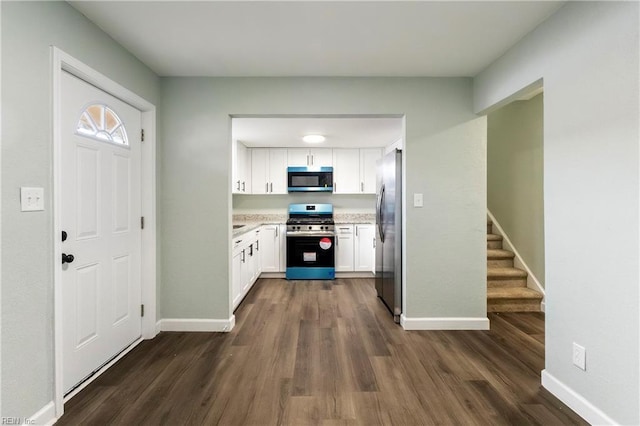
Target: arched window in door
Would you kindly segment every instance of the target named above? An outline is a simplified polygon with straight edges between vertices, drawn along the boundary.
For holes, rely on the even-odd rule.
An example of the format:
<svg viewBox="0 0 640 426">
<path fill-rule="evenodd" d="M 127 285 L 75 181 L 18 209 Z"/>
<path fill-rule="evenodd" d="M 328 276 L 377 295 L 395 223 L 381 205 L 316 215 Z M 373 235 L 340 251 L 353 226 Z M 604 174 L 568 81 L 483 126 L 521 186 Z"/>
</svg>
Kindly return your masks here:
<svg viewBox="0 0 640 426">
<path fill-rule="evenodd" d="M 76 127 L 76 134 L 101 141 L 105 141 L 120 145 L 129 146 L 126 130 L 122 121 L 114 111 L 106 105 L 102 104 L 93 104 L 86 107 L 82 113 Z"/>
</svg>

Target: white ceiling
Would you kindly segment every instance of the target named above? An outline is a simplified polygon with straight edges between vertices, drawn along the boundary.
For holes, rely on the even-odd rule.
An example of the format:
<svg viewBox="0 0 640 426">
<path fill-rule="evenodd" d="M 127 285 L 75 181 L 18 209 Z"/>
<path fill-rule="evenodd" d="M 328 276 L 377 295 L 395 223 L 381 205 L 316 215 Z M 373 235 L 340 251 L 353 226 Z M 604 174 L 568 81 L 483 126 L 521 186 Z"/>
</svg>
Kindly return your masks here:
<svg viewBox="0 0 640 426">
<path fill-rule="evenodd" d="M 463 2 L 397 1 L 172 1 L 70 1 L 72 5 L 161 76 L 474 76 L 503 54 L 509 48 L 558 9 L 564 2 L 532 1 Z"/>
<path fill-rule="evenodd" d="M 462 2 L 458 1 L 292 1 L 70 1 L 71 5 L 86 16 L 158 74 L 164 76 L 475 76 L 558 9 L 565 2 L 533 1 Z M 387 146 L 402 136 L 402 118 L 326 118 L 242 118 L 233 120 L 233 138 L 243 141 L 247 146 L 311 146 L 301 142 L 301 137 L 311 132 L 327 136 L 324 147 L 364 147 Z"/>
<path fill-rule="evenodd" d="M 248 147 L 286 147 L 333 148 L 386 147 L 403 136 L 403 118 L 373 118 L 369 117 L 331 118 L 289 117 L 285 118 L 232 118 L 232 138 L 240 141 Z M 301 138 L 308 134 L 319 134 L 327 137 L 325 142 L 313 144 L 304 143 Z"/>
</svg>

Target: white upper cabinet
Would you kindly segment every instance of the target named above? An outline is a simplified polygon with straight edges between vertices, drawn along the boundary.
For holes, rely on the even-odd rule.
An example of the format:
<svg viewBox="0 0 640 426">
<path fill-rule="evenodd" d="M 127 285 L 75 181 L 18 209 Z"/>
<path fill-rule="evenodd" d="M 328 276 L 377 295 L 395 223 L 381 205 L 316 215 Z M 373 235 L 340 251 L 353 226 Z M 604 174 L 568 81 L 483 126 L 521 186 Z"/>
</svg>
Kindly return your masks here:
<svg viewBox="0 0 640 426">
<path fill-rule="evenodd" d="M 237 194 L 251 193 L 251 159 L 247 147 L 239 141 L 233 141 L 232 146 L 232 193 Z"/>
<path fill-rule="evenodd" d="M 253 194 L 283 194 L 287 193 L 287 150 L 280 148 L 254 148 L 250 150 L 251 152 L 251 189 Z"/>
<path fill-rule="evenodd" d="M 374 148 L 370 149 L 360 149 L 360 177 L 361 185 L 360 187 L 361 193 L 374 194 L 376 193 L 377 162 L 382 156 L 382 149 L 378 148 Z"/>
<path fill-rule="evenodd" d="M 351 194 L 356 193 L 360 193 L 360 174 L 359 169 L 360 155 L 358 149 L 333 149 L 333 161 L 334 193 Z"/>
<path fill-rule="evenodd" d="M 333 162 L 332 153 L 333 149 L 327 148 L 310 149 L 302 148 L 290 148 L 287 150 L 288 158 L 288 166 L 332 166 Z"/>
</svg>

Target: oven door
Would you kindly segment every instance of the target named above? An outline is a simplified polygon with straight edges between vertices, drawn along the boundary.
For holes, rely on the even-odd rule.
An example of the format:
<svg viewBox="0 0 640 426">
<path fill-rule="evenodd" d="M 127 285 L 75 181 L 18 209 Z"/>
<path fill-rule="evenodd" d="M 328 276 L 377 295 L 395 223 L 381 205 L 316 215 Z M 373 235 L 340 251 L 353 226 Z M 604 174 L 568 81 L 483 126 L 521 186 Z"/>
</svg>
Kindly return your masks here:
<svg viewBox="0 0 640 426">
<path fill-rule="evenodd" d="M 335 279 L 335 236 L 324 233 L 317 235 L 309 234 L 297 235 L 294 233 L 287 235 L 287 260 L 286 279 Z"/>
</svg>

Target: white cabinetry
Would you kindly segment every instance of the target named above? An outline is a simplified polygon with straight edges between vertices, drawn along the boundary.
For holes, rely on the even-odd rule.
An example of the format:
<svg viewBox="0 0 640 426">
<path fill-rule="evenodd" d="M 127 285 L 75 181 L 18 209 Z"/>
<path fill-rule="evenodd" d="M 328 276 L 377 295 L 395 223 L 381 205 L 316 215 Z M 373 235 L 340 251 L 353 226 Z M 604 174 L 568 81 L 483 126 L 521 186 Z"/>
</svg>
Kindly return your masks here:
<svg viewBox="0 0 640 426">
<path fill-rule="evenodd" d="M 237 194 L 251 193 L 251 159 L 247 147 L 239 141 L 233 141 L 232 148 L 232 193 Z"/>
<path fill-rule="evenodd" d="M 250 150 L 251 152 L 251 188 L 253 194 L 283 194 L 287 193 L 287 150 L 282 148 L 254 148 Z"/>
<path fill-rule="evenodd" d="M 335 263 L 335 272 L 354 272 L 354 226 L 350 224 L 347 225 L 341 224 L 335 226 L 336 232 Z"/>
<path fill-rule="evenodd" d="M 333 161 L 334 193 L 351 194 L 360 192 L 360 169 L 359 165 L 360 159 L 360 154 L 358 149 L 333 149 Z"/>
<path fill-rule="evenodd" d="M 377 162 L 382 156 L 382 149 L 374 148 L 372 149 L 360 149 L 360 174 L 361 188 L 360 186 L 361 193 L 374 194 L 376 193 Z"/>
<path fill-rule="evenodd" d="M 235 309 L 251 288 L 259 276 L 261 271 L 260 248 L 259 237 L 260 239 L 260 230 L 255 230 L 235 237 L 233 241 L 232 262 L 232 288 L 233 308 Z"/>
<path fill-rule="evenodd" d="M 354 226 L 355 230 L 354 257 L 355 257 L 354 268 L 355 272 L 369 272 L 374 270 L 375 248 L 374 249 L 375 229 L 375 225 L 371 224 L 357 224 Z"/>
<path fill-rule="evenodd" d="M 281 240 L 283 237 L 280 229 L 281 225 L 277 224 L 271 225 L 263 225 L 261 229 L 260 242 L 262 268 L 262 272 L 280 272 L 281 256 L 282 256 L 281 247 Z"/>
<path fill-rule="evenodd" d="M 375 194 L 376 190 L 376 161 L 382 157 L 382 150 L 377 148 L 372 148 L 368 149 L 333 149 L 334 178 L 334 192 L 346 194 Z"/>
<path fill-rule="evenodd" d="M 287 150 L 288 152 L 288 166 L 332 166 L 333 162 L 332 153 L 332 149 L 328 148 L 307 149 L 301 148 L 291 148 Z"/>
</svg>

